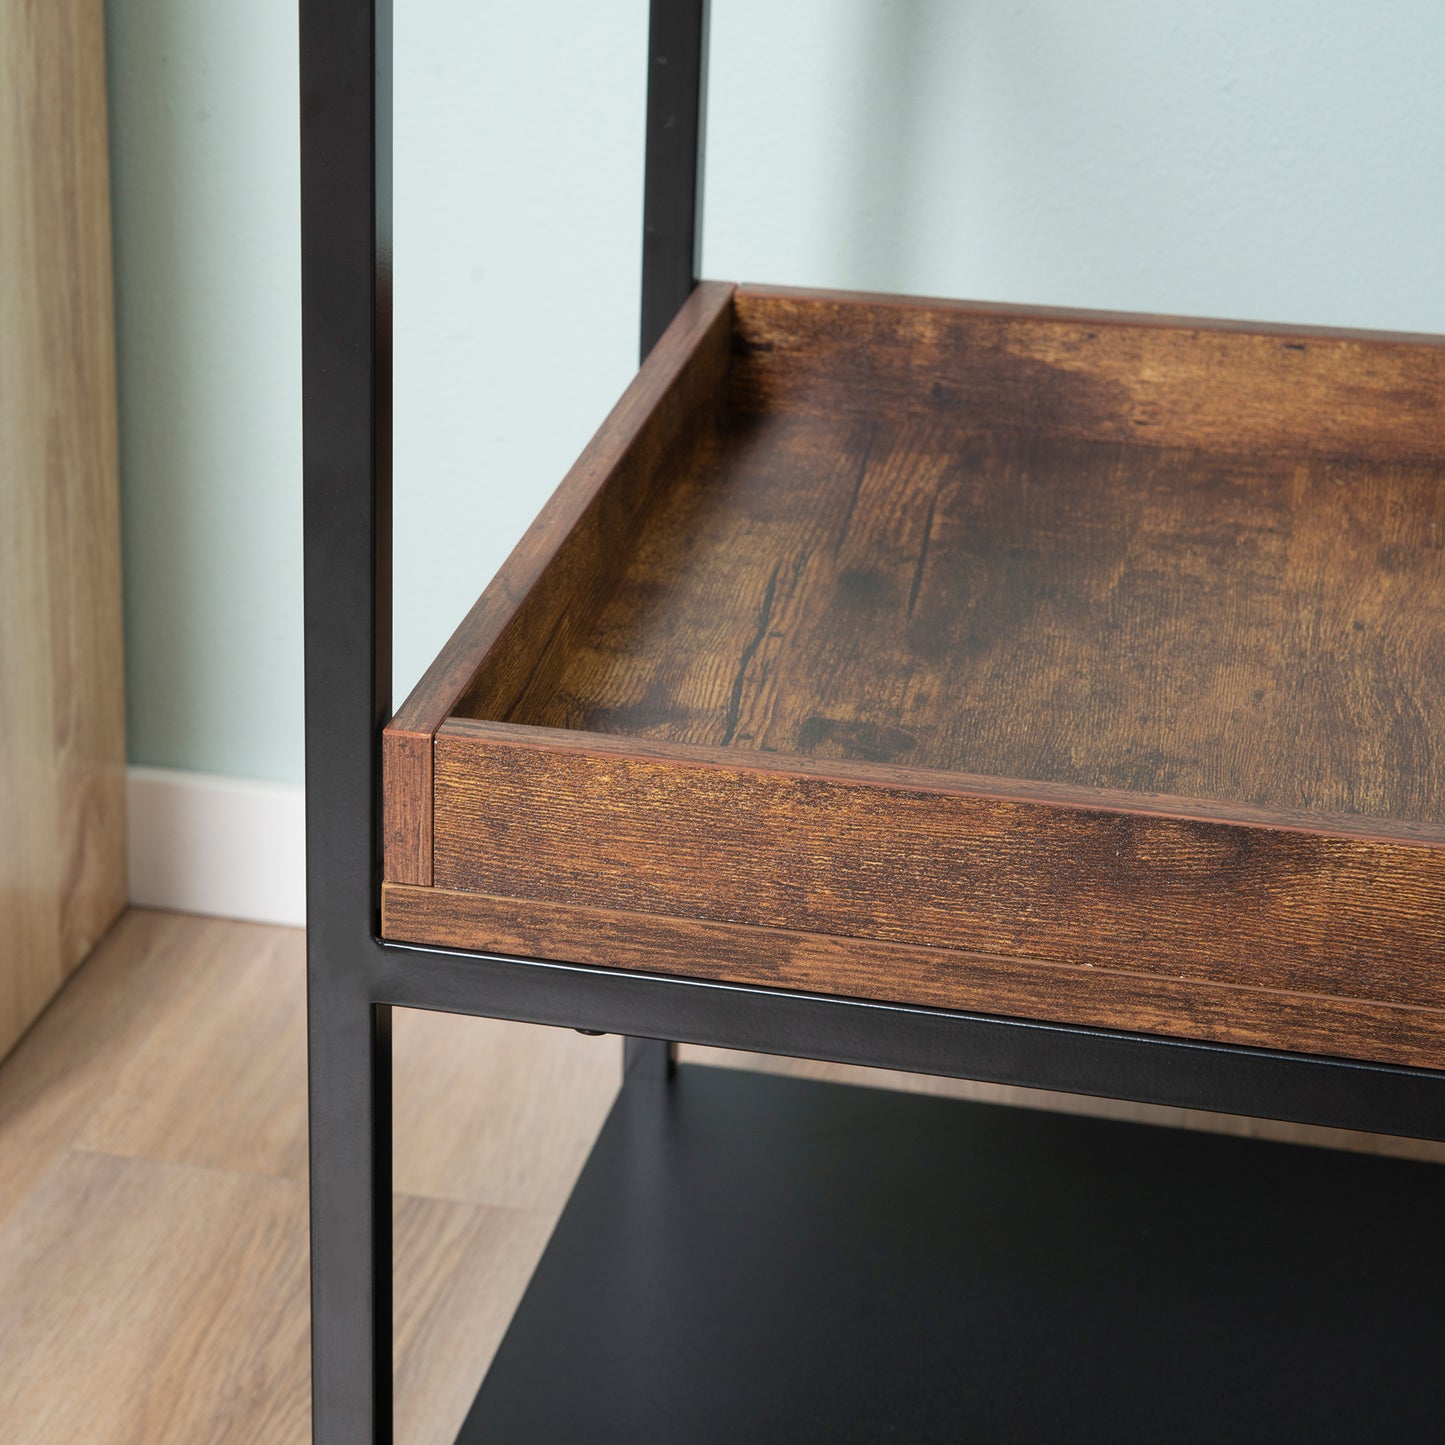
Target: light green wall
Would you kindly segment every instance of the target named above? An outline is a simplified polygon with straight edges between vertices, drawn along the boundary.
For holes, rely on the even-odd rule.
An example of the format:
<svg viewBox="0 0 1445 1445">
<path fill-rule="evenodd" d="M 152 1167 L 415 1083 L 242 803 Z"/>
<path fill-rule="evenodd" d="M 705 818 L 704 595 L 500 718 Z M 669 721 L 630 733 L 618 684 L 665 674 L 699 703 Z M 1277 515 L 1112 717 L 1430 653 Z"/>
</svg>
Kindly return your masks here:
<svg viewBox="0 0 1445 1445">
<path fill-rule="evenodd" d="M 290 781 L 301 777 L 300 400 L 296 39 L 293 7 L 284 0 L 235 5 L 209 0 L 111 0 L 107 7 L 119 385 L 129 747 L 131 761 Z"/>
<path fill-rule="evenodd" d="M 1445 7 L 1436 0 L 897 0 L 714 0 L 703 270 L 718 277 L 1011 300 L 1445 332 Z M 108 8 L 120 363 L 130 743 L 132 761 L 287 781 L 301 780 L 300 455 L 295 23 L 292 0 L 110 0 Z M 397 691 L 409 688 L 624 385 L 635 360 L 645 0 L 564 0 L 545 8 L 456 0 L 397 3 Z"/>
</svg>

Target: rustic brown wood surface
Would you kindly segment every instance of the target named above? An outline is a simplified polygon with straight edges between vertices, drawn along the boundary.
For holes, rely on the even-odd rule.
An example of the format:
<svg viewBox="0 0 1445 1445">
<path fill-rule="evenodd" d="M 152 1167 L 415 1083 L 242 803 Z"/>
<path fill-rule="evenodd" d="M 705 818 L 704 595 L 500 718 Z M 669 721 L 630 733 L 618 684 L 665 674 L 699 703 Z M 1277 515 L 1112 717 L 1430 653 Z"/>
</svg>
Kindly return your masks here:
<svg viewBox="0 0 1445 1445">
<path fill-rule="evenodd" d="M 1168 794 L 936 770 L 876 760 L 812 756 L 673 742 L 620 734 L 579 731 L 453 716 L 438 729 L 437 738 L 472 739 L 539 746 L 566 753 L 654 760 L 661 763 L 732 770 L 748 765 L 769 772 L 840 783 L 854 783 L 948 796 L 960 796 L 1199 822 L 1217 822 L 1325 837 L 1445 846 L 1445 824 L 1357 814 L 1271 807 Z"/>
<path fill-rule="evenodd" d="M 923 415 L 1061 438 L 1202 449 L 1213 452 L 1365 456 L 1439 464 L 1445 433 L 1445 339 L 1289 327 L 748 287 L 736 294 L 732 405 L 746 410 L 812 412 L 827 416 Z"/>
<path fill-rule="evenodd" d="M 387 728 L 384 740 L 385 873 L 388 879 L 425 884 L 430 880 L 429 738 L 454 709 L 485 712 L 532 678 L 550 675 L 611 585 L 611 568 L 639 527 L 639 515 L 676 469 L 685 470 L 688 453 L 720 421 L 726 393 L 732 286 L 706 282 L 697 288 L 604 424 Z"/>
<path fill-rule="evenodd" d="M 390 725 L 383 734 L 383 871 L 389 880 L 425 886 L 432 882 L 433 819 L 432 758 L 432 735 Z"/>
<path fill-rule="evenodd" d="M 0 1056 L 10 1047 L 115 919 L 125 900 L 124 711 L 113 322 L 103 14 L 99 0 L 0 0 Z"/>
<path fill-rule="evenodd" d="M 1445 823 L 1445 484 L 1425 465 L 1273 455 L 1231 455 L 1056 438 L 939 419 L 779 415 L 741 416 L 657 502 L 608 599 L 560 666 L 540 671 L 506 713 L 472 713 L 556 728 L 1230 801 L 1248 805 Z"/>
<path fill-rule="evenodd" d="M 609 908 L 387 884 L 383 892 L 383 928 L 397 936 L 441 947 L 468 948 L 484 937 L 494 950 L 523 957 L 565 958 L 571 962 L 814 992 L 999 1014 L 1424 1067 L 1445 1067 L 1445 1009 L 1414 1007 L 1131 971 L 1124 958 L 1116 968 L 1071 965 L 796 931 L 621 911 Z"/>
<path fill-rule="evenodd" d="M 740 765 L 731 769 L 443 734 L 436 742 L 437 887 L 1034 959 L 1422 1006 L 1445 1006 L 1445 849 L 829 780 Z M 861 992 L 840 976 L 825 981 L 842 992 Z"/>
<path fill-rule="evenodd" d="M 519 924 L 556 906 L 729 928 L 727 977 L 786 976 L 790 987 L 925 1002 L 977 1008 L 1169 1031 L 1287 1047 L 1439 1063 L 1433 1011 L 1445 1001 L 1445 345 L 1409 340 L 741 289 L 734 297 L 726 417 L 711 409 L 605 547 L 588 538 L 593 568 L 563 626 L 570 570 L 555 566 L 552 611 L 494 620 L 490 657 L 444 720 L 429 715 L 436 888 L 516 899 Z M 462 947 L 457 903 L 388 908 L 386 932 L 442 927 Z M 912 966 L 909 949 L 987 957 L 987 975 Z M 776 931 L 819 937 L 779 975 Z M 998 980 L 1006 958 L 1029 980 L 1013 990 Z M 901 947 L 882 969 L 862 943 Z M 672 968 L 705 973 L 682 949 Z M 483 929 L 470 946 L 503 946 Z"/>
</svg>

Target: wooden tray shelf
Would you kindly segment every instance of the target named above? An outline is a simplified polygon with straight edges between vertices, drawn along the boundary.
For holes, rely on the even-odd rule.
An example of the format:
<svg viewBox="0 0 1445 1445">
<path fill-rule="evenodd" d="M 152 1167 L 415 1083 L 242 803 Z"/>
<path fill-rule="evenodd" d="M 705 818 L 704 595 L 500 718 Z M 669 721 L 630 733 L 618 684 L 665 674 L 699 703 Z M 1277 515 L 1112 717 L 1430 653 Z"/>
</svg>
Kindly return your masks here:
<svg viewBox="0 0 1445 1445">
<path fill-rule="evenodd" d="M 385 936 L 392 939 L 1445 1068 L 1445 343 L 1435 340 L 705 285 L 700 286 L 572 472 L 384 734 Z"/>
</svg>

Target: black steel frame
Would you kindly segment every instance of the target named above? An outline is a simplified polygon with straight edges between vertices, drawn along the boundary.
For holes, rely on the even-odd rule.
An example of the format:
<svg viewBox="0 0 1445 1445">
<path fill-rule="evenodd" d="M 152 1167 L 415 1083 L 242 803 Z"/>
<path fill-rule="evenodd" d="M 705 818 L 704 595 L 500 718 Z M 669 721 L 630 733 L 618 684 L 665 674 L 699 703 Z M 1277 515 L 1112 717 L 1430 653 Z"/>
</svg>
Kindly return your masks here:
<svg viewBox="0 0 1445 1445">
<path fill-rule="evenodd" d="M 314 1437 L 318 1445 L 391 1440 L 391 1007 L 425 1008 L 628 1035 L 627 1070 L 664 1075 L 671 1066 L 668 1039 L 1429 1138 L 1445 1138 L 1445 1077 L 1435 1072 L 596 968 L 402 946 L 379 941 L 379 736 L 391 710 L 391 0 L 300 0 L 302 169 L 308 958 Z M 694 285 L 706 17 L 704 0 L 651 0 L 642 334 L 644 353 Z"/>
</svg>

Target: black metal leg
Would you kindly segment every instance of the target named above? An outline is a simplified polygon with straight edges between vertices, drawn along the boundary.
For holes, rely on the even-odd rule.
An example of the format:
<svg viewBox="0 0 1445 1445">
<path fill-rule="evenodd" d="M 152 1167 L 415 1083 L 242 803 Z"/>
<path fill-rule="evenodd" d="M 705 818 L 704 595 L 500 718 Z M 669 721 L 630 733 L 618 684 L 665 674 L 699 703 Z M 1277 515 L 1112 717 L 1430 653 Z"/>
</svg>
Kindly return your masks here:
<svg viewBox="0 0 1445 1445">
<path fill-rule="evenodd" d="M 649 20 L 640 355 L 644 359 L 696 285 L 700 229 L 708 0 L 651 0 Z M 625 1039 L 624 1076 L 668 1079 L 675 1070 L 675 1046 L 665 1041 L 630 1038 Z"/>
<path fill-rule="evenodd" d="M 707 16 L 706 0 L 650 0 L 644 202 L 641 354 L 644 359 L 692 290 L 696 280 L 699 228 Z"/>
<path fill-rule="evenodd" d="M 667 1041 L 642 1038 L 628 1037 L 624 1039 L 624 1077 L 668 1080 L 674 1075 L 676 1068 L 676 1044 Z"/>
<path fill-rule="evenodd" d="M 388 1006 L 372 1004 L 360 989 L 339 987 L 313 967 L 309 1003 L 313 1445 L 386 1445 L 393 1437 L 392 1381 L 391 1018 Z"/>
<path fill-rule="evenodd" d="M 311 1130 L 313 1437 L 317 1445 L 386 1445 L 393 1439 L 391 1341 L 391 1082 L 389 1006 L 378 1003 L 378 737 L 390 710 L 391 323 L 390 0 L 300 0 L 308 946 L 308 1008 Z"/>
</svg>

